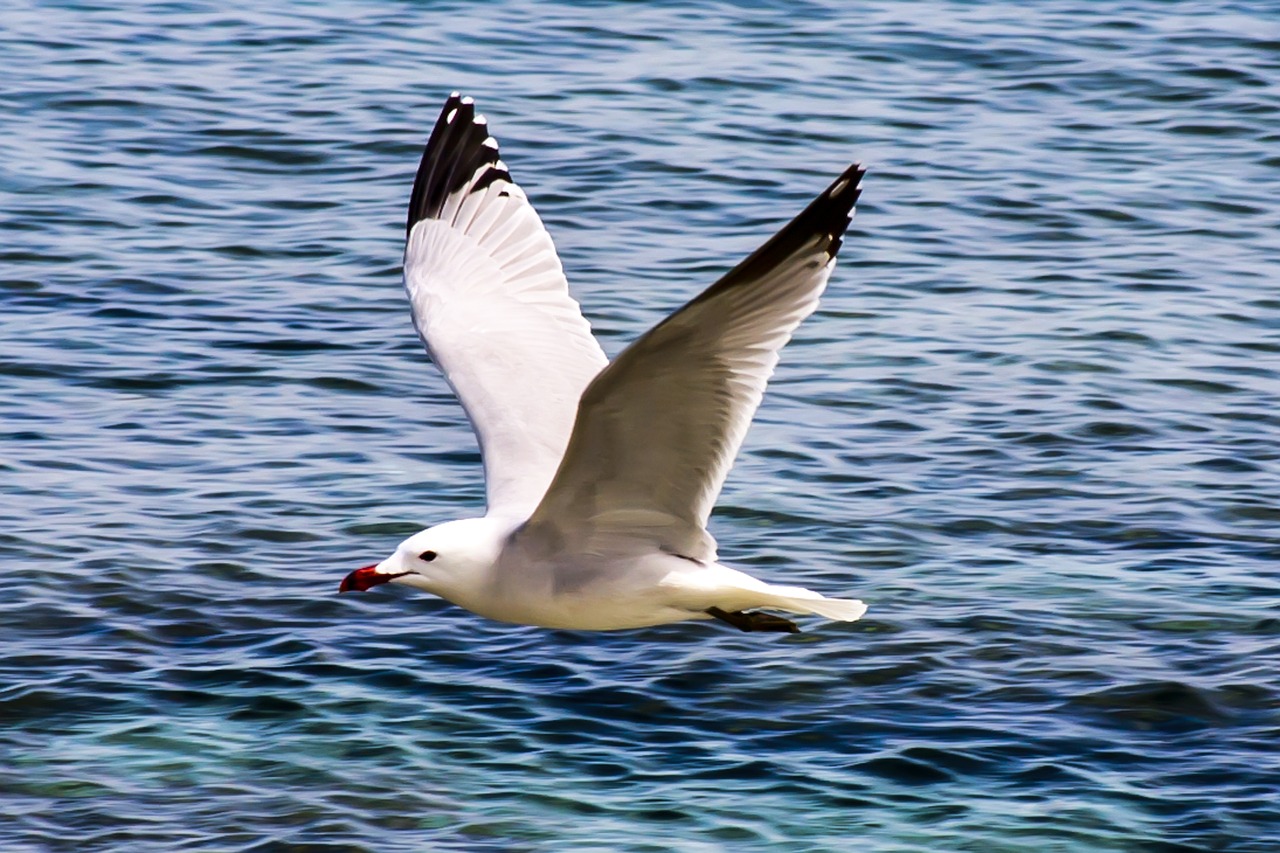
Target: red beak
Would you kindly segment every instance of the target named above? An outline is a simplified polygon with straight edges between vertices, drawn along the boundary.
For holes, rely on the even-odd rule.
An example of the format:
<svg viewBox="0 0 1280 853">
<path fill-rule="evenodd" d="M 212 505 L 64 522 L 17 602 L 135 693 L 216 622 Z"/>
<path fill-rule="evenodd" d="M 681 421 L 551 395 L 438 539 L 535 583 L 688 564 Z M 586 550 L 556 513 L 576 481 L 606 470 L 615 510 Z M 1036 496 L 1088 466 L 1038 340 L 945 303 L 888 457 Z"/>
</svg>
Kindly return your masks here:
<svg viewBox="0 0 1280 853">
<path fill-rule="evenodd" d="M 382 573 L 376 571 L 377 564 L 355 569 L 343 579 L 339 588 L 340 593 L 351 591 L 366 591 L 375 586 L 386 583 L 410 572 L 396 573 Z"/>
</svg>

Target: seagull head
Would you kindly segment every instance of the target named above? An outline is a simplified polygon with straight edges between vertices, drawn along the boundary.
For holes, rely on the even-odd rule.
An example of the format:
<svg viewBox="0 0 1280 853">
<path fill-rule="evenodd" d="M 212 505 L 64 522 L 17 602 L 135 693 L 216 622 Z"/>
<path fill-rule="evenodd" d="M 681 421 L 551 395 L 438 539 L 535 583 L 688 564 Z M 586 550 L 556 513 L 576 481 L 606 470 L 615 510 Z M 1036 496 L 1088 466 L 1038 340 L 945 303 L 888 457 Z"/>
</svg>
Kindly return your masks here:
<svg viewBox="0 0 1280 853">
<path fill-rule="evenodd" d="M 462 592 L 480 582 L 496 559 L 501 544 L 489 529 L 488 519 L 467 519 L 442 524 L 422 531 L 404 540 L 390 556 L 381 562 L 354 570 L 342 580 L 338 592 L 363 591 L 388 582 L 402 583 L 453 600 L 455 592 Z"/>
</svg>

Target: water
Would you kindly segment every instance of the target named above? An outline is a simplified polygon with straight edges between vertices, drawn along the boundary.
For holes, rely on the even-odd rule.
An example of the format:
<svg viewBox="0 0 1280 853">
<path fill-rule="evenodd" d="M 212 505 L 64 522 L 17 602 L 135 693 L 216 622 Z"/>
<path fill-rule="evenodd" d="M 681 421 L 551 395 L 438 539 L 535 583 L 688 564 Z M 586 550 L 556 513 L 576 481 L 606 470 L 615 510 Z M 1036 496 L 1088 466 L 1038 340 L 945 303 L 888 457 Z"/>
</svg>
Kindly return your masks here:
<svg viewBox="0 0 1280 853">
<path fill-rule="evenodd" d="M 692 3 L 295 4 L 273 11 L 181 1 L 116 9 L 97 4 L 9 3 L 0 35 L 0 389 L 0 553 L 10 580 L 0 604 L 0 846 L 7 851 L 329 850 L 1268 851 L 1280 836 L 1280 383 L 1279 26 L 1266 4 L 1133 2 L 770 4 L 751 9 Z M 711 623 L 594 636 L 497 625 L 403 588 L 338 598 L 337 581 L 423 525 L 473 512 L 483 501 L 478 456 L 460 410 L 414 340 L 398 278 L 405 203 L 419 151 L 449 90 L 475 95 L 558 243 L 575 290 L 610 354 L 743 257 L 856 157 L 870 165 L 864 198 L 827 298 L 790 347 L 712 522 L 725 559 L 766 577 L 867 599 L 871 613 L 852 626 L 808 621 L 797 637 L 742 635 Z"/>
</svg>

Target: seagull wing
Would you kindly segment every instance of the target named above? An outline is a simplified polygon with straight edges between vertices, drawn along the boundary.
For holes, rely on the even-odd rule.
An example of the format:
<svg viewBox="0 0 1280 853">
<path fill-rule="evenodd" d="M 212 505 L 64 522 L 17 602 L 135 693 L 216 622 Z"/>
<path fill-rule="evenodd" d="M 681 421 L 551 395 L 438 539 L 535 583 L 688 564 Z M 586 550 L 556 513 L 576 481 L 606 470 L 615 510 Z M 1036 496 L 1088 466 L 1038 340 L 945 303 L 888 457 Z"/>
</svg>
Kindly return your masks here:
<svg viewBox="0 0 1280 853">
<path fill-rule="evenodd" d="M 581 393 L 608 361 L 567 286 L 552 240 L 523 191 L 513 182 L 482 115 L 477 115 L 472 100 L 454 94 L 446 102 L 421 159 L 409 206 L 403 274 L 415 325 L 430 355 L 462 403 L 477 436 L 484 462 L 489 514 L 525 518 L 542 498 L 565 452 Z"/>
<path fill-rule="evenodd" d="M 585 554 L 604 554 L 648 546 L 698 560 L 715 560 L 715 543 L 704 526 L 778 359 L 778 353 L 800 322 L 814 310 L 825 287 L 860 190 L 861 166 L 853 165 L 780 232 L 719 281 L 632 344 L 590 383 L 583 395 L 566 454 L 547 493 L 520 534 L 528 550 L 570 546 Z"/>
</svg>

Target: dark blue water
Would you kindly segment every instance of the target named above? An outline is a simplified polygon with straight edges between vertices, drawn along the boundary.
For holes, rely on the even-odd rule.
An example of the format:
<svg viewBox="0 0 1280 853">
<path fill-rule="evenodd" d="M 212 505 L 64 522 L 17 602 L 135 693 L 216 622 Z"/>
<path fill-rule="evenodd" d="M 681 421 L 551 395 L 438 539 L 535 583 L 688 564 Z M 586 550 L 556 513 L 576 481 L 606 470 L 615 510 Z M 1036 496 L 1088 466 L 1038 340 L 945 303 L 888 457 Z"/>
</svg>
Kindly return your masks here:
<svg viewBox="0 0 1280 853">
<path fill-rule="evenodd" d="M 0 554 L 8 580 L 0 606 L 0 846 L 7 851 L 563 851 L 1273 851 L 1280 840 L 1280 18 L 1266 3 L 1048 0 L 1042 3 L 586 3 L 205 5 L 182 1 L 147 5 L 8 3 L 0 33 Z M 402 588 L 338 598 L 337 581 L 422 526 L 479 510 L 483 492 L 477 452 L 461 411 L 415 341 L 398 278 L 404 211 L 416 161 L 442 99 L 454 88 L 475 95 L 558 244 L 575 291 L 610 354 L 717 277 L 857 158 L 870 166 L 861 207 L 824 304 L 790 346 L 712 522 L 724 559 L 769 579 L 866 599 L 872 610 L 855 625 L 808 621 L 798 636 L 743 635 L 710 623 L 610 634 L 577 634 L 498 625 Z"/>
</svg>

